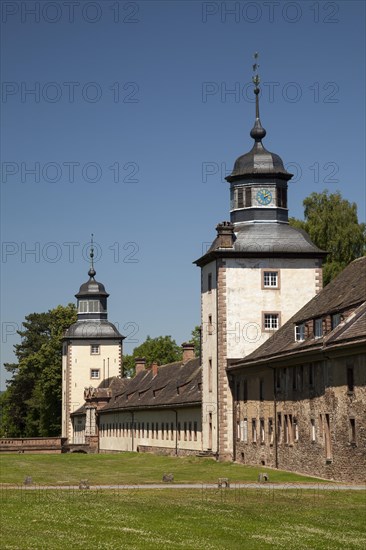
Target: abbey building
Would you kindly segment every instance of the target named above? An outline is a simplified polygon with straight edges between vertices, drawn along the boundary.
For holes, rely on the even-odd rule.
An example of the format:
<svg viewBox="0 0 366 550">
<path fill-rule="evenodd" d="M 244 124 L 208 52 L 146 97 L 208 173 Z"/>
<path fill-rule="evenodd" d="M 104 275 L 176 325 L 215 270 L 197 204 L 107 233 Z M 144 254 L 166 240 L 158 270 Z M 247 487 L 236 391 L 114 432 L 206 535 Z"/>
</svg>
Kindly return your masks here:
<svg viewBox="0 0 366 550">
<path fill-rule="evenodd" d="M 143 358 L 137 360 L 135 378 L 122 378 L 122 351 L 123 337 L 107 319 L 107 294 L 103 285 L 95 280 L 95 270 L 91 264 L 88 282 L 82 285 L 78 294 L 78 321 L 65 333 L 63 363 L 63 436 L 68 438 L 69 449 L 89 452 L 152 451 L 181 455 L 190 453 L 296 471 L 328 478 L 351 480 L 364 475 L 366 459 L 366 287 L 358 282 L 366 279 L 366 258 L 356 260 L 322 291 L 322 262 L 327 253 L 316 247 L 305 233 L 288 224 L 287 188 L 291 178 L 279 156 L 266 150 L 262 142 L 266 134 L 259 117 L 259 87 L 255 84 L 256 107 L 255 122 L 250 134 L 253 141 L 252 150 L 236 159 L 231 175 L 226 178 L 230 186 L 230 220 L 217 224 L 217 235 L 208 251 L 194 263 L 201 269 L 201 357 L 195 358 L 191 344 L 184 344 L 182 361 L 168 365 L 146 365 Z"/>
</svg>

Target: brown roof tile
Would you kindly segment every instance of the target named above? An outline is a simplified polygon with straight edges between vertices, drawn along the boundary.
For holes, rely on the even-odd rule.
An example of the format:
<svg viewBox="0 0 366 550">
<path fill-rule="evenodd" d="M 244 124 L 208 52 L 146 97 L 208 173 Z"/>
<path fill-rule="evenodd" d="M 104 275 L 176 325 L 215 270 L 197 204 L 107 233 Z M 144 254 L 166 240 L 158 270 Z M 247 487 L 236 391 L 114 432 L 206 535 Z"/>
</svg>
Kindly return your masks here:
<svg viewBox="0 0 366 550">
<path fill-rule="evenodd" d="M 134 378 L 127 380 L 119 392 L 115 392 L 110 401 L 100 412 L 113 411 L 117 409 L 141 409 L 155 407 L 180 406 L 201 403 L 201 370 L 199 358 L 195 358 L 183 364 L 181 361 L 158 367 L 158 373 L 154 376 L 151 368 L 137 374 Z"/>
</svg>

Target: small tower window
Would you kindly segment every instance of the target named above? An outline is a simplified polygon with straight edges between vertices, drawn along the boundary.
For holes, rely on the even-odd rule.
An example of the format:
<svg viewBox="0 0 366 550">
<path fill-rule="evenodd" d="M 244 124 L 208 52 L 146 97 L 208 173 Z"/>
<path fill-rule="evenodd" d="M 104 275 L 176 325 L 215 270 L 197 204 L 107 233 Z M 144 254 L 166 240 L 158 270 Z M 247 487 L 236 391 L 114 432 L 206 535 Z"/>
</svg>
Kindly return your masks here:
<svg viewBox="0 0 366 550">
<path fill-rule="evenodd" d="M 245 206 L 247 207 L 251 207 L 252 205 L 252 198 L 251 187 L 247 187 L 245 190 Z"/>
<path fill-rule="evenodd" d="M 93 379 L 99 379 L 100 377 L 100 369 L 91 369 L 90 374 L 90 378 Z"/>
<path fill-rule="evenodd" d="M 100 346 L 97 344 L 92 344 L 91 347 L 91 353 L 92 355 L 96 355 L 100 353 Z"/>
<path fill-rule="evenodd" d="M 263 274 L 263 287 L 266 288 L 278 288 L 279 286 L 279 276 L 278 271 L 264 271 Z"/>
<path fill-rule="evenodd" d="M 208 292 L 211 292 L 212 290 L 212 273 L 209 273 L 208 276 Z"/>
<path fill-rule="evenodd" d="M 243 208 L 244 206 L 243 188 L 238 188 L 237 191 L 237 208 Z"/>
<path fill-rule="evenodd" d="M 279 328 L 279 314 L 277 313 L 264 313 L 263 322 L 263 326 L 264 330 L 275 330 Z"/>
<path fill-rule="evenodd" d="M 79 303 L 79 313 L 98 313 L 101 311 L 100 302 L 99 300 L 80 300 Z"/>
<path fill-rule="evenodd" d="M 283 187 L 278 187 L 277 192 L 277 205 L 278 207 L 287 208 L 287 189 Z"/>
</svg>

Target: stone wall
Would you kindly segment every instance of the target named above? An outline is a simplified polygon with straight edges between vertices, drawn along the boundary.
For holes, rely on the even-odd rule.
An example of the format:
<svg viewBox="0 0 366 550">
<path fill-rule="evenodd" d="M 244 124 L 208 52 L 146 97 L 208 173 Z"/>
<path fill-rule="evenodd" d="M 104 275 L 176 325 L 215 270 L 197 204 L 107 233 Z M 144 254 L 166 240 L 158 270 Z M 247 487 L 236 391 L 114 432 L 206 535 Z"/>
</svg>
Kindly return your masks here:
<svg viewBox="0 0 366 550">
<path fill-rule="evenodd" d="M 0 438 L 0 452 L 7 453 L 51 453 L 58 454 L 64 451 L 63 446 L 66 441 L 66 438 L 56 437 L 44 438 L 38 437 L 40 438 Z"/>
<path fill-rule="evenodd" d="M 366 361 L 364 353 L 324 359 L 320 361 L 273 370 L 264 368 L 256 371 L 249 369 L 235 376 L 236 391 L 242 392 L 236 402 L 236 414 L 237 432 L 235 436 L 235 460 L 248 464 L 264 465 L 339 481 L 362 483 L 366 481 Z M 350 391 L 347 384 L 347 368 L 353 368 L 354 388 Z M 243 390 L 244 380 L 246 380 L 248 396 L 247 401 L 243 400 Z M 262 380 L 262 400 L 259 395 Z M 247 422 L 246 435 L 244 426 L 245 418 Z M 253 434 L 253 423 L 257 434 Z M 271 436 L 270 423 L 274 431 Z"/>
</svg>

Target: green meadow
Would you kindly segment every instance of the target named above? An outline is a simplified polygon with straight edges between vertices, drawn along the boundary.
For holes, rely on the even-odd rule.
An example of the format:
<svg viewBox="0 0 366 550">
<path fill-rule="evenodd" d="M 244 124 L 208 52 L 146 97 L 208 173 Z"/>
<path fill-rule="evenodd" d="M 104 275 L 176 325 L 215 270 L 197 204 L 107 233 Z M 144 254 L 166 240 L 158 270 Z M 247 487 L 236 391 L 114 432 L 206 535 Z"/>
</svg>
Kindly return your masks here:
<svg viewBox="0 0 366 550">
<path fill-rule="evenodd" d="M 322 482 L 317 479 L 298 475 L 288 472 L 247 466 L 226 462 L 221 463 L 211 459 L 192 457 L 171 457 L 142 453 L 97 454 L 93 455 L 73 453 L 56 455 L 44 454 L 0 454 L 0 484 L 23 484 L 25 477 L 30 476 L 34 484 L 49 485 L 76 485 L 83 479 L 87 479 L 91 485 L 160 483 L 164 473 L 173 473 L 175 483 L 216 483 L 219 477 L 228 477 L 231 482 L 257 482 L 259 473 L 268 473 L 270 482 Z"/>
<path fill-rule="evenodd" d="M 328 549 L 365 549 L 366 539 L 364 528 L 366 513 L 366 493 L 357 491 L 271 490 L 260 492 L 254 489 L 240 490 L 181 490 L 172 488 L 161 490 L 138 489 L 125 491 L 85 490 L 16 490 L 7 488 L 1 491 L 1 548 L 14 550 L 79 549 L 90 548 L 108 550 L 131 549 L 256 549 L 285 548 L 289 550 Z"/>
<path fill-rule="evenodd" d="M 366 491 L 341 491 L 335 483 L 328 483 L 328 490 L 321 490 L 325 483 L 320 480 L 285 472 L 230 463 L 219 463 L 209 459 L 192 457 L 177 458 L 135 453 L 92 455 L 76 454 L 54 455 L 0 455 L 0 472 L 1 548 L 12 550 L 45 550 L 94 548 L 102 550 L 137 549 L 255 549 L 284 548 L 288 550 L 329 549 L 362 549 L 366 547 L 364 528 L 366 515 Z M 163 489 L 126 488 L 112 490 L 97 488 L 101 485 L 131 485 L 162 482 L 163 473 L 172 473 L 175 481 Z M 217 482 L 219 477 L 229 477 L 233 489 L 212 489 L 204 485 Z M 174 483 L 201 483 L 200 489 L 174 489 Z M 270 482 L 261 489 L 256 482 L 260 472 L 267 472 Z M 315 482 L 315 488 L 295 488 L 296 482 Z M 91 489 L 70 488 L 87 479 Z M 253 488 L 247 489 L 240 488 L 239 482 L 253 482 Z M 33 486 L 23 485 L 27 476 L 32 477 Z M 287 483 L 287 488 L 275 488 L 275 483 Z M 53 489 L 41 488 L 46 485 L 59 486 Z"/>
</svg>

